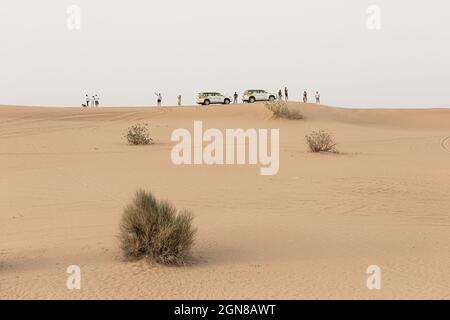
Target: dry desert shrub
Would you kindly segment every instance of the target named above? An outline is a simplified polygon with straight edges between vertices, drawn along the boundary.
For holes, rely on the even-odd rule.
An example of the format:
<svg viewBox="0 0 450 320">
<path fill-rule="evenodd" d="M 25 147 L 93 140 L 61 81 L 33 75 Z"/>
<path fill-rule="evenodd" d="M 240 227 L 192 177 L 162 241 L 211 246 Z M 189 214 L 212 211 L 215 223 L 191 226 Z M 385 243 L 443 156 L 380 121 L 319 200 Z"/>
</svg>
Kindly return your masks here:
<svg viewBox="0 0 450 320">
<path fill-rule="evenodd" d="M 309 134 L 305 136 L 307 143 L 311 151 L 316 153 L 319 152 L 330 152 L 335 153 L 337 152 L 336 148 L 336 144 L 333 139 L 332 135 L 325 130 L 322 129 L 318 131 L 314 131 Z"/>
<path fill-rule="evenodd" d="M 184 265 L 188 263 L 190 255 L 190 251 L 195 239 L 196 230 L 192 226 L 192 214 L 185 210 L 178 213 L 176 208 L 166 201 L 158 201 L 151 192 L 146 192 L 142 190 L 138 190 L 132 203 L 125 208 L 120 224 L 120 232 L 119 237 L 122 251 L 126 258 L 134 260 L 143 258 L 147 258 L 154 262 L 166 265 Z"/>
<path fill-rule="evenodd" d="M 146 145 L 153 144 L 153 140 L 150 136 L 149 130 L 148 128 L 148 124 L 137 124 L 128 128 L 125 137 L 129 144 L 138 145 Z"/>
<path fill-rule="evenodd" d="M 274 117 L 280 118 L 284 118 L 294 120 L 298 120 L 303 119 L 303 115 L 297 110 L 291 109 L 287 106 L 286 102 L 282 101 L 270 101 L 272 102 L 267 102 L 265 105 L 267 109 L 268 109 L 273 112 Z"/>
</svg>

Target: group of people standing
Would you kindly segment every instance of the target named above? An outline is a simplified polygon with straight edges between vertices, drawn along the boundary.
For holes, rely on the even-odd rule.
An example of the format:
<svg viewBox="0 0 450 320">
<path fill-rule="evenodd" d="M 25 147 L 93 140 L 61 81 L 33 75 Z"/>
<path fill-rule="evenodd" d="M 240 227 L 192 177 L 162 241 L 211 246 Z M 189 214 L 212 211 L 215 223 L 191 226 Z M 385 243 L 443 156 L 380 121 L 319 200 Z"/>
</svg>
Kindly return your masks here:
<svg viewBox="0 0 450 320">
<path fill-rule="evenodd" d="M 289 92 L 287 87 L 285 87 L 284 90 L 284 97 L 285 101 L 288 101 L 289 99 Z M 281 89 L 278 92 L 278 100 L 283 100 L 283 93 Z"/>
<path fill-rule="evenodd" d="M 97 94 L 91 97 L 87 93 L 85 103 L 81 105 L 84 107 L 99 107 L 99 103 L 100 99 Z M 157 104 L 160 108 L 162 105 L 162 94 L 155 92 L 155 96 L 157 97 Z M 284 97 L 285 101 L 289 101 L 289 91 L 286 86 L 284 89 Z M 307 91 L 303 91 L 303 102 L 306 103 L 308 102 L 308 96 Z M 315 99 L 317 104 L 320 104 L 320 93 L 316 90 Z M 239 97 L 236 91 L 233 96 L 233 103 L 236 104 L 238 103 L 238 97 Z M 178 106 L 181 106 L 182 102 L 182 95 L 178 95 L 177 98 Z M 281 89 L 278 92 L 278 98 L 280 101 L 283 100 L 283 93 Z"/>
<path fill-rule="evenodd" d="M 321 102 L 321 96 L 318 90 L 317 92 L 316 90 L 315 97 L 316 104 L 320 104 Z M 306 91 L 304 91 L 303 96 L 303 102 L 306 103 L 308 102 L 308 96 Z"/>
<path fill-rule="evenodd" d="M 91 97 L 90 98 L 88 94 L 86 94 L 85 100 L 85 104 L 82 104 L 83 107 L 99 107 L 99 101 L 100 99 L 98 95 L 97 94 Z"/>
<path fill-rule="evenodd" d="M 285 87 L 284 90 L 284 97 L 285 101 L 288 101 L 289 99 L 289 91 L 287 87 Z M 319 91 L 316 91 L 315 95 L 315 99 L 317 104 L 320 104 L 320 96 L 321 98 Z M 304 91 L 303 94 L 303 102 L 306 103 L 308 102 L 308 95 L 307 91 Z M 283 100 L 283 91 L 280 89 L 278 92 L 278 100 Z"/>
<path fill-rule="evenodd" d="M 159 93 L 155 92 L 155 96 L 157 97 L 157 106 L 160 107 L 162 106 L 162 95 L 159 91 Z M 177 102 L 178 106 L 181 106 L 182 104 L 182 96 L 180 93 L 177 97 Z"/>
</svg>

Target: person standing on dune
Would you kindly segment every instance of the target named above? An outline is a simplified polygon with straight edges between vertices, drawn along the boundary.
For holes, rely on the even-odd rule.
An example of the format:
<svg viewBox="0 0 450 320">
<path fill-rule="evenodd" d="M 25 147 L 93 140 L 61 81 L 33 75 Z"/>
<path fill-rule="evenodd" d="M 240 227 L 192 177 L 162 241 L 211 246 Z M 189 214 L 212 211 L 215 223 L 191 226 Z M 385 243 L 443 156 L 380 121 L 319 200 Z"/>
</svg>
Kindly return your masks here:
<svg viewBox="0 0 450 320">
<path fill-rule="evenodd" d="M 289 98 L 288 93 L 288 89 L 286 86 L 284 90 L 285 92 L 285 101 L 287 102 Z"/>
<path fill-rule="evenodd" d="M 315 97 L 316 101 L 316 104 L 320 104 L 320 94 L 317 90 L 316 93 Z"/>
<path fill-rule="evenodd" d="M 88 94 L 86 94 L 86 99 L 85 97 L 86 103 L 86 107 L 89 107 L 90 100 Z"/>
<path fill-rule="evenodd" d="M 304 91 L 303 96 L 303 102 L 306 103 L 308 102 L 307 93 L 308 92 Z"/>
<path fill-rule="evenodd" d="M 95 107 L 99 107 L 99 96 L 96 94 L 94 97 Z"/>
<path fill-rule="evenodd" d="M 238 94 L 236 91 L 234 94 L 234 104 L 237 104 L 238 102 Z"/>
<path fill-rule="evenodd" d="M 177 98 L 178 102 L 178 106 L 181 106 L 182 102 L 182 96 L 180 95 L 179 94 Z"/>
<path fill-rule="evenodd" d="M 281 88 L 278 92 L 278 100 L 280 100 L 280 102 L 283 98 L 282 91 Z"/>
<path fill-rule="evenodd" d="M 160 107 L 162 104 L 162 97 L 161 93 L 155 93 L 155 94 L 157 97 L 157 105 Z"/>
</svg>

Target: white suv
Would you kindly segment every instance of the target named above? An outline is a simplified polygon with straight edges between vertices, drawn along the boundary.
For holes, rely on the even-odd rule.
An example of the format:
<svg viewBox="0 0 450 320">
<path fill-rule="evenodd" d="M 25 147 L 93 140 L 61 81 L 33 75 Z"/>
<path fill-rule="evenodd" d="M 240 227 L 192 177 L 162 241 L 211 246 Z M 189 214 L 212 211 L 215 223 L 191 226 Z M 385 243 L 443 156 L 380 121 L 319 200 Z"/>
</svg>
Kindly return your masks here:
<svg viewBox="0 0 450 320">
<path fill-rule="evenodd" d="M 243 95 L 243 99 L 242 97 L 243 102 L 246 102 L 253 103 L 257 101 L 273 101 L 276 99 L 276 95 L 269 93 L 264 90 L 246 90 Z"/>
<path fill-rule="evenodd" d="M 231 102 L 231 97 L 227 97 L 217 92 L 201 92 L 203 93 L 199 93 L 197 99 L 197 103 L 202 105 L 219 104 L 230 104 Z"/>
</svg>

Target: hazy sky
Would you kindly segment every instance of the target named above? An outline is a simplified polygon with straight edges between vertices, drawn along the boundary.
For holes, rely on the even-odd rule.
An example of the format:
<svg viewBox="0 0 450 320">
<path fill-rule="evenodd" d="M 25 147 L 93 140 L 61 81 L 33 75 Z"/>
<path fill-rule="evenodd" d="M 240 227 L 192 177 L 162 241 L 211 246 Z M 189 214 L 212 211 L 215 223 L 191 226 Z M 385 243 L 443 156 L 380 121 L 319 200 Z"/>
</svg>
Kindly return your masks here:
<svg viewBox="0 0 450 320">
<path fill-rule="evenodd" d="M 342 0 L 67 0 L 0 0 L 0 104 L 80 106 L 86 93 L 99 94 L 106 105 L 155 105 L 155 90 L 163 94 L 164 104 L 175 105 L 177 94 L 182 94 L 184 103 L 193 104 L 196 92 L 212 90 L 230 94 L 252 88 L 260 88 L 273 91 L 288 85 L 292 99 L 300 100 L 302 90 L 309 90 L 311 97 L 316 89 L 321 91 L 323 102 L 329 105 L 363 107 L 450 107 L 450 2 L 446 0 Z M 69 30 L 67 9 L 71 4 L 81 8 L 81 30 Z M 369 30 L 367 8 L 376 4 L 381 10 L 381 30 Z"/>
</svg>

